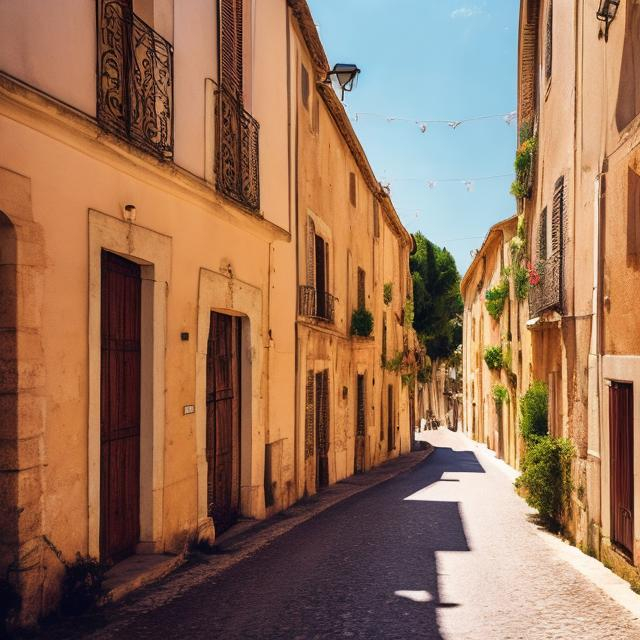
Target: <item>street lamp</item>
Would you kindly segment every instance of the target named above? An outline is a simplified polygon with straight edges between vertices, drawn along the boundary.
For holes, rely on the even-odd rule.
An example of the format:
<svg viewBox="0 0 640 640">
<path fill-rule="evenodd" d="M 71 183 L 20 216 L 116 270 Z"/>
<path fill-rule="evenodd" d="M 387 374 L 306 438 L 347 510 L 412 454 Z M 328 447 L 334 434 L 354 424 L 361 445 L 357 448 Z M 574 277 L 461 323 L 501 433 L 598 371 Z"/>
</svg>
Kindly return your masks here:
<svg viewBox="0 0 640 640">
<path fill-rule="evenodd" d="M 354 64 L 336 63 L 332 70 L 327 73 L 326 81 L 336 80 L 342 93 L 342 100 L 344 100 L 344 95 L 345 91 L 349 92 L 352 90 L 358 74 L 360 73 L 360 69 Z"/>
<path fill-rule="evenodd" d="M 600 0 L 600 4 L 596 16 L 598 20 L 605 22 L 605 28 L 604 33 L 605 43 L 608 39 L 609 26 L 616 16 L 617 11 L 621 0 Z"/>
</svg>

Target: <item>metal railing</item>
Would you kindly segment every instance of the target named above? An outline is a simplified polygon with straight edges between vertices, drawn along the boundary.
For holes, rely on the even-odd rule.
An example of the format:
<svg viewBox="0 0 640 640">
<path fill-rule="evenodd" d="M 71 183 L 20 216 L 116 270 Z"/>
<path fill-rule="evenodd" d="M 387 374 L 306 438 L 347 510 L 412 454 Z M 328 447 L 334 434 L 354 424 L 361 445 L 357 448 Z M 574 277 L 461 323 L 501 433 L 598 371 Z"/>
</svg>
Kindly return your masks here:
<svg viewBox="0 0 640 640">
<path fill-rule="evenodd" d="M 334 322 L 335 303 L 336 298 L 332 295 L 326 292 L 319 292 L 313 287 L 305 285 L 299 285 L 299 298 L 298 302 L 299 314 L 303 316 L 322 319 L 330 322 Z"/>
<path fill-rule="evenodd" d="M 216 187 L 222 194 L 253 211 L 258 211 L 260 207 L 259 160 L 259 122 L 244 110 L 242 102 L 221 86 L 217 92 L 216 143 Z"/>
<path fill-rule="evenodd" d="M 97 92 L 97 121 L 102 128 L 163 159 L 171 159 L 173 155 L 173 49 L 170 43 L 132 12 L 129 3 L 122 0 L 98 0 L 99 11 L 97 24 L 98 56 Z"/>
<path fill-rule="evenodd" d="M 563 304 L 562 289 L 562 251 L 558 251 L 543 262 L 540 269 L 540 280 L 538 284 L 530 288 L 529 293 L 529 313 L 531 319 L 537 317 L 543 312 L 549 310 L 554 310 L 562 313 Z"/>
</svg>

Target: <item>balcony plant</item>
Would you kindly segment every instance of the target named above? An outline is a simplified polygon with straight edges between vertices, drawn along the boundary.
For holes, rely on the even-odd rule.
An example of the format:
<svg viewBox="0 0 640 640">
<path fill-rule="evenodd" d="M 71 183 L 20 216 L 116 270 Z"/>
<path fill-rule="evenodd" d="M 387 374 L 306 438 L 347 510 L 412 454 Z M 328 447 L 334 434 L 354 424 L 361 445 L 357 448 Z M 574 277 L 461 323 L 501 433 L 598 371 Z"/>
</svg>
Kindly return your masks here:
<svg viewBox="0 0 640 640">
<path fill-rule="evenodd" d="M 494 346 L 490 346 L 485 349 L 484 355 L 484 359 L 489 369 L 494 370 L 500 370 L 503 365 L 503 353 L 501 344 Z"/>
<path fill-rule="evenodd" d="M 407 298 L 404 305 L 403 324 L 405 329 L 408 330 L 413 327 L 414 318 L 415 314 L 414 309 L 414 303 L 411 298 Z"/>
<path fill-rule="evenodd" d="M 502 273 L 499 283 L 492 288 L 486 290 L 485 295 L 485 305 L 488 312 L 494 320 L 498 321 L 500 318 L 503 312 L 506 300 L 509 295 L 509 282 L 508 277 L 509 271 L 505 269 Z"/>
<path fill-rule="evenodd" d="M 530 124 L 524 123 L 520 130 L 520 145 L 517 150 L 514 162 L 516 177 L 511 186 L 511 194 L 519 200 L 530 197 L 530 183 L 534 160 L 537 147 L 537 138 L 533 133 Z"/>
<path fill-rule="evenodd" d="M 497 407 L 509 402 L 509 394 L 508 390 L 506 386 L 500 383 L 495 383 L 492 388 L 492 396 L 495 402 Z"/>
<path fill-rule="evenodd" d="M 373 330 L 373 316 L 371 312 L 364 307 L 360 307 L 352 312 L 351 326 L 351 334 L 355 336 L 364 337 L 369 337 Z"/>
<path fill-rule="evenodd" d="M 383 300 L 385 305 L 390 305 L 392 301 L 393 297 L 393 284 L 390 282 L 388 282 L 383 284 Z"/>
</svg>

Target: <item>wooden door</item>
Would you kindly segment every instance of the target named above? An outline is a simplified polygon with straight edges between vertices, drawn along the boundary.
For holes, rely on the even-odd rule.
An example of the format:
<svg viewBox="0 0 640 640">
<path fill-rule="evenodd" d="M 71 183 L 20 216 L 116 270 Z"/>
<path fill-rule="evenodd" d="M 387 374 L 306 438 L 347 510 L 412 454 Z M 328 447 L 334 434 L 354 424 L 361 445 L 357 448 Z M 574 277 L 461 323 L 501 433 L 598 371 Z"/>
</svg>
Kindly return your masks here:
<svg viewBox="0 0 640 640">
<path fill-rule="evenodd" d="M 116 562 L 133 553 L 139 540 L 140 429 L 140 361 L 141 293 L 140 269 L 138 265 L 116 255 L 102 251 L 101 329 L 101 494 L 100 548 L 102 559 Z"/>
<path fill-rule="evenodd" d="M 207 357 L 206 440 L 206 454 L 208 466 L 208 496 L 209 514 L 213 519 L 217 533 L 227 530 L 237 519 L 239 508 L 239 492 L 240 386 L 240 320 L 232 316 L 211 312 Z"/>
<path fill-rule="evenodd" d="M 316 388 L 316 488 L 318 489 L 329 485 L 328 459 L 329 437 L 329 395 L 328 386 L 329 382 L 328 369 L 315 374 Z"/>
<path fill-rule="evenodd" d="M 365 374 L 357 374 L 356 419 L 356 426 L 354 472 L 359 473 L 365 471 L 365 461 L 366 407 L 365 378 Z"/>
<path fill-rule="evenodd" d="M 633 385 L 628 383 L 611 382 L 609 397 L 610 448 L 611 526 L 611 541 L 632 557 L 633 553 L 633 520 L 634 516 L 633 497 Z"/>
<path fill-rule="evenodd" d="M 388 385 L 387 390 L 387 437 L 388 451 L 395 449 L 395 429 L 394 396 L 394 390 L 393 385 Z"/>
</svg>

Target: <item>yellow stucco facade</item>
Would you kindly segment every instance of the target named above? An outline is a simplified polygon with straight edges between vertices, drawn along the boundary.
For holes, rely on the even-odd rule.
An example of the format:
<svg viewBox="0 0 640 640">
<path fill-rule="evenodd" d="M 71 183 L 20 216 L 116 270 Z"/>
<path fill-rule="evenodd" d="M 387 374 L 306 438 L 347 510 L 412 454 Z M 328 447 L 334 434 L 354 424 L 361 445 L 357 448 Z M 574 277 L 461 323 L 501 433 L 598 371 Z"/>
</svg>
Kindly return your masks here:
<svg viewBox="0 0 640 640">
<path fill-rule="evenodd" d="M 245 24 L 234 76 L 220 62 L 216 2 L 133 1 L 134 28 L 159 33 L 166 48 L 154 59 L 165 102 L 152 102 L 152 119 L 139 126 L 135 84 L 128 88 L 127 103 L 103 99 L 113 89 L 106 60 L 117 59 L 117 51 L 106 51 L 105 29 L 118 29 L 127 2 L 66 1 L 48 4 L 0 2 L 0 518 L 0 570 L 22 595 L 21 623 L 30 623 L 57 605 L 64 565 L 77 554 L 104 557 L 107 469 L 105 425 L 108 405 L 135 416 L 135 479 L 127 485 L 134 498 L 135 543 L 127 553 L 181 553 L 193 539 L 213 540 L 224 522 L 216 517 L 218 501 L 229 502 L 233 517 L 264 518 L 316 490 L 316 431 L 316 405 L 308 409 L 307 374 L 328 371 L 327 483 L 332 483 L 410 449 L 409 393 L 397 373 L 384 371 L 380 364 L 385 316 L 388 351 L 409 351 L 414 335 L 402 324 L 405 300 L 412 295 L 407 260 L 413 241 L 401 224 L 389 198 L 376 181 L 339 100 L 323 82 L 328 67 L 305 1 L 235 2 Z M 105 354 L 117 351 L 106 334 L 105 308 L 133 313 L 109 287 L 119 268 L 135 283 L 137 317 L 121 351 L 135 353 L 136 379 L 116 371 L 117 393 L 105 381 Z M 317 290 L 317 282 L 307 282 L 309 219 L 328 248 L 326 293 L 335 297 L 331 322 L 300 304 L 302 284 Z M 227 495 L 210 502 L 222 448 L 212 428 L 228 419 L 233 431 L 225 464 L 233 485 Z M 372 337 L 351 337 L 351 313 L 358 305 L 358 268 L 364 271 L 365 306 L 374 314 Z M 361 467 L 357 465 L 358 389 L 363 381 L 365 417 Z M 309 72 L 309 106 L 302 105 L 300 66 Z M 393 302 L 383 304 L 383 283 L 393 282 Z M 222 345 L 216 322 L 230 328 Z M 235 81 L 242 88 L 229 98 L 225 92 Z M 224 363 L 230 376 L 223 390 Z"/>
</svg>

